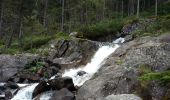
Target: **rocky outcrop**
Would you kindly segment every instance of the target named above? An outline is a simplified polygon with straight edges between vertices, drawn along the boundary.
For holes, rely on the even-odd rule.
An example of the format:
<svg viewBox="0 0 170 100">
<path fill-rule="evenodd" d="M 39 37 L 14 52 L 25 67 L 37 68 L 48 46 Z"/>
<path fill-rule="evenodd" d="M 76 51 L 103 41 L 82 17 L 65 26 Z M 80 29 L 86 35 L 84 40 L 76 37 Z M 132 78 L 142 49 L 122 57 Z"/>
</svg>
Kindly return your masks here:
<svg viewBox="0 0 170 100">
<path fill-rule="evenodd" d="M 86 82 L 85 83 L 78 91 L 77 96 L 77 100 L 86 100 L 91 98 L 93 99 L 102 100 L 107 99 L 109 95 L 113 95 L 112 97 L 117 99 L 117 96 L 113 96 L 115 95 L 128 94 L 136 94 L 140 97 L 145 100 L 163 100 L 166 96 L 168 93 L 169 87 L 170 89 L 169 85 L 161 85 L 159 81 L 148 81 L 148 83 L 147 84 L 143 84 L 141 80 L 139 80 L 139 76 L 143 75 L 143 71 L 147 70 L 148 69 L 152 72 L 158 72 L 169 71 L 170 67 L 170 47 L 169 38 L 166 38 L 170 35 L 165 35 L 167 36 L 153 37 L 146 37 L 134 40 L 130 42 L 123 45 L 123 46 L 116 50 L 116 52 L 109 57 L 99 71 L 92 79 Z M 137 100 L 139 99 L 134 99 Z"/>
<path fill-rule="evenodd" d="M 93 41 L 82 39 L 75 38 L 71 40 L 64 40 L 52 41 L 50 45 L 54 48 L 50 50 L 52 51 L 49 53 L 49 57 L 48 58 L 51 62 L 55 64 L 59 64 L 60 65 L 62 70 L 68 69 L 79 66 L 80 65 L 84 65 L 88 62 L 89 62 L 94 53 L 98 48 L 99 47 L 98 43 Z"/>
<path fill-rule="evenodd" d="M 26 54 L 22 54 L 24 55 L 0 55 L 0 82 L 4 82 L 6 81 L 11 77 L 20 71 L 23 70 L 26 64 L 31 61 L 38 58 L 36 55 Z"/>
</svg>

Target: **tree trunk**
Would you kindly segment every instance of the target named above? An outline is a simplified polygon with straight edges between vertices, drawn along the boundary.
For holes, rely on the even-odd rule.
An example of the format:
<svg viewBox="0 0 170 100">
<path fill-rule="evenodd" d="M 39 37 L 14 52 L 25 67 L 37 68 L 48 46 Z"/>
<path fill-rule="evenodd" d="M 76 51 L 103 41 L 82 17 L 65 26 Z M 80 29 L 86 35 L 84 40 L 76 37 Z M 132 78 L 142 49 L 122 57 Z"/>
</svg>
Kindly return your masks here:
<svg viewBox="0 0 170 100">
<path fill-rule="evenodd" d="M 105 12 L 106 6 L 106 2 L 107 1 L 103 0 L 103 13 L 102 16 L 104 20 L 105 18 Z"/>
<path fill-rule="evenodd" d="M 155 16 L 157 16 L 158 7 L 156 6 L 158 6 L 158 2 L 159 1 L 155 0 Z"/>
<path fill-rule="evenodd" d="M 10 47 L 12 42 L 13 36 L 15 32 L 15 28 L 10 27 L 12 28 L 10 29 L 13 29 L 9 37 L 10 38 L 5 39 L 7 40 L 6 45 L 5 47 L 8 48 Z"/>
<path fill-rule="evenodd" d="M 122 13 L 121 11 L 122 15 L 121 13 L 123 19 L 124 13 L 123 15 L 124 11 L 124 0 L 122 0 L 121 6 L 122 4 L 121 8 L 122 6 Z"/>
<path fill-rule="evenodd" d="M 137 17 L 139 17 L 140 5 L 140 0 L 137 0 Z"/>
<path fill-rule="evenodd" d="M 48 0 L 45 0 L 44 15 L 43 18 L 43 25 L 46 29 L 47 27 L 47 14 L 48 4 Z"/>
<path fill-rule="evenodd" d="M 22 18 L 20 22 L 19 33 L 19 42 L 21 48 L 23 44 L 23 27 Z"/>
<path fill-rule="evenodd" d="M 64 5 L 65 7 L 64 2 L 65 4 L 64 0 L 62 0 L 62 13 L 61 26 L 61 32 L 63 32 L 64 26 Z"/>
<path fill-rule="evenodd" d="M 3 0 L 0 0 L 0 40 L 2 38 L 3 34 L 2 35 L 2 30 L 3 18 Z"/>
</svg>

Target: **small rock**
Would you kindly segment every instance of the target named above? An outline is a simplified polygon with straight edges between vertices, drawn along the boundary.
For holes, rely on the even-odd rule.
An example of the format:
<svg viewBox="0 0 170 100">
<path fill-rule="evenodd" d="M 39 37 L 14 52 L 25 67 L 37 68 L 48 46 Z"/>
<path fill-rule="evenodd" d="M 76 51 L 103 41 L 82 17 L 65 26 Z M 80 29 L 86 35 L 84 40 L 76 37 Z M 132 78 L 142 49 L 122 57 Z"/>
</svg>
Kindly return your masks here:
<svg viewBox="0 0 170 100">
<path fill-rule="evenodd" d="M 77 74 L 79 76 L 83 76 L 84 74 L 88 74 L 84 71 L 78 71 Z"/>
</svg>

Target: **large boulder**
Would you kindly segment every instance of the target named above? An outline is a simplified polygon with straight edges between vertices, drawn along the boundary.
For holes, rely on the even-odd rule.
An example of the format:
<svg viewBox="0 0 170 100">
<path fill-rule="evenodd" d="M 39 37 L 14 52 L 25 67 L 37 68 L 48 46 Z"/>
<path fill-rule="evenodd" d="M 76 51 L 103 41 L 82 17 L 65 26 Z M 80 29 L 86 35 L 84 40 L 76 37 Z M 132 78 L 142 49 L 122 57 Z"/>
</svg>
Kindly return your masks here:
<svg viewBox="0 0 170 100">
<path fill-rule="evenodd" d="M 143 84 L 139 79 L 139 77 L 143 74 L 143 70 L 145 70 L 149 69 L 153 72 L 159 72 L 168 71 L 170 68 L 170 48 L 169 39 L 165 36 L 161 36 L 159 37 L 146 37 L 134 40 L 130 42 L 125 44 L 121 47 L 116 50 L 106 61 L 104 65 L 101 68 L 98 73 L 96 73 L 92 79 L 84 83 L 84 84 L 78 91 L 77 96 L 77 100 L 86 100 L 89 98 L 91 98 L 99 100 L 103 100 L 110 95 L 127 94 L 135 94 L 139 95 L 142 99 L 147 100 L 161 100 L 165 98 L 169 89 L 169 85 L 164 85 L 158 84 L 161 82 L 154 81 L 150 81 L 146 84 Z"/>
<path fill-rule="evenodd" d="M 4 82 L 6 81 L 11 77 L 20 71 L 24 69 L 25 66 L 28 62 L 33 61 L 33 60 L 38 58 L 37 55 L 29 55 L 31 54 L 27 55 L 29 54 L 17 55 L 8 55 L 2 54 L 4 55 L 0 55 L 0 82 Z"/>
<path fill-rule="evenodd" d="M 72 78 L 68 77 L 58 77 L 60 78 L 53 79 L 48 81 L 48 83 L 51 87 L 53 90 L 59 90 L 63 88 L 66 88 L 70 90 L 71 91 L 75 91 L 76 89 L 74 86 Z"/>
</svg>

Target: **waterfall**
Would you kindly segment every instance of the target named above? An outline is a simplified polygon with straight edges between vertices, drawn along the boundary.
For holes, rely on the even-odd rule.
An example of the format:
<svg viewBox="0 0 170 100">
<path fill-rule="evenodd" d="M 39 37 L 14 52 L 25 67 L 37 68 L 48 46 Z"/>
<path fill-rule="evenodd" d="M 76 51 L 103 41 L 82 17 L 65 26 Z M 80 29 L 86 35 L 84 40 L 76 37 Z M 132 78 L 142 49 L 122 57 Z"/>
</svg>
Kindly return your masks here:
<svg viewBox="0 0 170 100">
<path fill-rule="evenodd" d="M 83 85 L 83 83 L 91 78 L 100 68 L 104 62 L 107 57 L 111 54 L 118 48 L 120 47 L 120 44 L 124 42 L 124 38 L 120 38 L 118 39 L 114 41 L 113 40 L 114 45 L 102 46 L 100 47 L 94 55 L 90 62 L 91 63 L 86 64 L 86 66 L 79 68 L 75 69 L 71 69 L 67 70 L 63 73 L 62 77 L 66 77 L 67 76 L 72 78 L 73 80 L 73 82 L 75 86 L 79 86 Z M 18 91 L 18 93 L 11 99 L 14 100 L 32 100 L 32 94 L 34 90 L 34 88 L 39 84 L 37 83 L 30 85 L 25 87 Z M 52 91 L 48 91 L 44 93 L 43 93 L 40 98 L 40 100 L 49 100 L 53 92 Z M 52 79 L 55 77 L 50 78 Z"/>
<path fill-rule="evenodd" d="M 34 88 L 39 84 L 37 83 L 30 85 L 24 88 L 23 88 L 20 90 L 18 92 L 12 99 L 13 100 L 32 100 L 32 94 L 34 90 Z"/>
<path fill-rule="evenodd" d="M 95 54 L 91 60 L 92 61 L 85 66 L 81 68 L 76 69 L 72 69 L 66 70 L 62 76 L 62 77 L 66 77 L 67 76 L 72 78 L 73 80 L 73 82 L 75 86 L 79 86 L 83 85 L 83 83 L 91 78 L 98 70 L 102 65 L 103 61 L 111 54 L 120 46 L 119 44 L 123 43 L 125 41 L 124 38 L 119 38 L 114 41 L 112 42 L 116 45 L 112 46 L 112 45 L 105 46 L 101 46 Z M 83 72 L 84 73 L 83 75 L 79 75 L 79 72 Z"/>
</svg>

